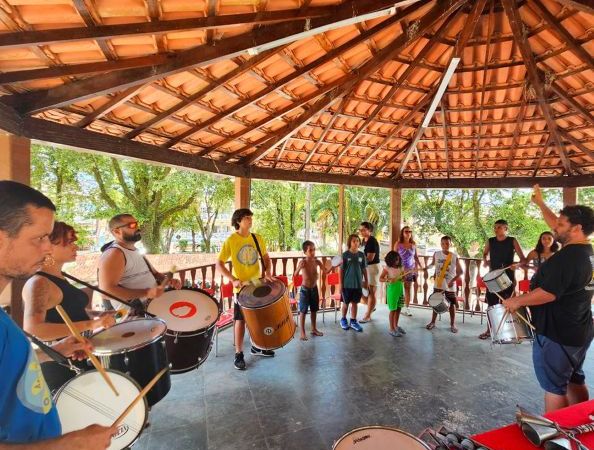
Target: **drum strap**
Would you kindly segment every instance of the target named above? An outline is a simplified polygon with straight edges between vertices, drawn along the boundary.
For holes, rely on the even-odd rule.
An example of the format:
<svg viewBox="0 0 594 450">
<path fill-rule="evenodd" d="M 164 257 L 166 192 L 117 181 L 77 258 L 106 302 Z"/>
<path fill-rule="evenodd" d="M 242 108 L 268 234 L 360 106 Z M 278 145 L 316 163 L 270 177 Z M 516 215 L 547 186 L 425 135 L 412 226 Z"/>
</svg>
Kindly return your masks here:
<svg viewBox="0 0 594 450">
<path fill-rule="evenodd" d="M 438 288 L 441 289 L 441 285 L 445 277 L 447 271 L 451 262 L 453 255 L 450 251 L 444 262 L 444 264 L 441 270 L 435 283 Z"/>
<path fill-rule="evenodd" d="M 51 359 L 62 366 L 67 368 L 76 372 L 80 372 L 80 369 L 76 368 L 71 362 L 69 358 L 67 358 L 41 341 L 37 338 L 29 333 L 23 330 L 23 333 L 47 355 Z"/>
<path fill-rule="evenodd" d="M 262 276 L 265 276 L 267 267 L 266 267 L 261 250 L 256 236 L 254 233 L 251 233 L 251 235 L 254 241 L 258 254 L 259 254 L 262 266 Z"/>
</svg>

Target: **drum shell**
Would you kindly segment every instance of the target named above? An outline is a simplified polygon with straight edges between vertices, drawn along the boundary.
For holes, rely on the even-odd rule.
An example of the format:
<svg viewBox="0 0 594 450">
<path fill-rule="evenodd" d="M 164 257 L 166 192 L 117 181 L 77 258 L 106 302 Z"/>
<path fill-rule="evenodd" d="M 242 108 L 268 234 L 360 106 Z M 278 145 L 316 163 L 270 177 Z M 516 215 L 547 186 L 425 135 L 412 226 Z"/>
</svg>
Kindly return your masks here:
<svg viewBox="0 0 594 450">
<path fill-rule="evenodd" d="M 214 334 L 217 326 L 213 325 L 205 330 L 201 330 L 194 332 L 175 332 L 168 330 L 165 336 L 165 341 L 168 359 L 171 361 L 171 374 L 177 374 L 185 373 L 198 367 L 205 362 L 209 355 L 212 347 Z"/>
<path fill-rule="evenodd" d="M 498 269 L 487 273 L 483 278 L 483 280 L 489 291 L 495 293 L 499 293 L 513 286 L 513 282 L 512 281 L 507 274 L 505 270 L 501 269 Z"/>
<path fill-rule="evenodd" d="M 428 303 L 437 314 L 441 314 L 449 311 L 450 305 L 445 296 L 444 292 L 440 291 L 436 291 L 429 296 Z"/>
<path fill-rule="evenodd" d="M 507 314 L 505 317 L 505 322 L 501 327 L 496 336 L 495 334 L 506 311 L 504 305 L 496 305 L 488 308 L 487 313 L 487 318 L 491 331 L 491 338 L 493 343 L 502 344 L 517 344 L 527 340 L 533 340 L 533 333 L 526 323 L 525 323 L 514 314 Z M 517 312 L 521 314 L 525 318 L 527 318 L 527 311 L 525 307 L 520 307 Z"/>
<path fill-rule="evenodd" d="M 276 300 L 265 306 L 254 308 L 244 307 L 240 304 L 246 325 L 249 331 L 252 342 L 257 348 L 264 350 L 274 350 L 282 347 L 288 343 L 293 337 L 296 329 L 296 325 L 294 321 L 287 290 L 285 289 L 284 294 Z"/>
<path fill-rule="evenodd" d="M 432 450 L 427 444 L 414 436 L 401 430 L 394 428 L 379 426 L 371 426 L 354 429 L 347 433 L 337 440 L 331 449 L 336 450 L 366 450 L 371 449 L 376 450 Z"/>
</svg>

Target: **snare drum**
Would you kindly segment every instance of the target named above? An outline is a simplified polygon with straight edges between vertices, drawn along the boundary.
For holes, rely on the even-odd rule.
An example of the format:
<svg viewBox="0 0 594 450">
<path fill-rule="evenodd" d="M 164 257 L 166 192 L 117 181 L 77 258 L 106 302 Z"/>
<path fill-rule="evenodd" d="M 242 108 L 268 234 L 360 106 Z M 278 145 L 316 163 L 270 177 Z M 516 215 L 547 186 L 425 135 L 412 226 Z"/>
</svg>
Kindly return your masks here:
<svg viewBox="0 0 594 450">
<path fill-rule="evenodd" d="M 284 346 L 293 338 L 296 328 L 293 318 L 286 286 L 278 279 L 271 282 L 263 281 L 260 286 L 248 285 L 240 290 L 237 302 L 241 306 L 243 315 L 253 343 L 256 347 L 265 350 L 273 350 Z"/>
<path fill-rule="evenodd" d="M 333 450 L 430 450 L 431 448 L 421 440 L 410 434 L 398 429 L 394 428 L 378 426 L 372 426 L 355 429 L 349 432 L 340 438 L 333 446 Z"/>
<path fill-rule="evenodd" d="M 129 375 L 143 387 L 147 385 L 163 368 L 169 366 L 165 345 L 164 337 L 166 330 L 166 323 L 159 319 L 147 319 L 139 318 L 117 324 L 94 335 L 90 339 L 94 347 L 93 353 L 100 358 L 104 367 L 114 369 Z M 170 375 L 167 371 L 151 389 L 146 396 L 149 406 L 154 405 L 166 395 L 171 387 Z"/>
<path fill-rule="evenodd" d="M 487 273 L 483 278 L 485 284 L 490 292 L 497 293 L 504 291 L 514 285 L 504 269 L 497 269 Z"/>
<path fill-rule="evenodd" d="M 450 304 L 447 300 L 443 291 L 436 291 L 429 296 L 428 301 L 429 304 L 437 314 L 441 314 L 446 312 L 450 309 Z"/>
<path fill-rule="evenodd" d="M 125 374 L 113 370 L 105 369 L 119 394 L 117 397 L 97 370 L 91 370 L 80 374 L 68 381 L 56 394 L 54 399 L 62 428 L 62 433 L 66 433 L 84 428 L 94 424 L 110 426 L 137 396 L 140 392 L 140 388 L 134 380 Z M 139 437 L 147 421 L 148 415 L 148 406 L 145 398 L 135 405 L 119 426 L 116 433 L 112 438 L 109 450 L 120 450 L 130 447 Z"/>
<path fill-rule="evenodd" d="M 198 367 L 205 361 L 211 351 L 216 326 L 220 313 L 218 304 L 214 298 L 204 291 L 199 289 L 183 289 L 169 291 L 151 301 L 148 307 L 148 312 L 164 320 L 167 325 L 167 330 L 165 337 L 167 355 L 172 366 L 171 373 L 183 373 Z"/>
<path fill-rule="evenodd" d="M 506 314 L 506 310 L 504 306 L 499 304 L 489 307 L 487 311 L 487 316 L 488 322 L 491 332 L 491 339 L 493 344 L 518 344 L 527 340 L 532 341 L 534 338 L 532 331 L 525 322 L 520 319 L 514 314 Z M 517 312 L 527 319 L 527 311 L 525 307 L 520 307 Z M 505 321 L 500 328 L 500 324 L 505 316 Z M 498 333 L 495 332 L 499 329 Z"/>
</svg>

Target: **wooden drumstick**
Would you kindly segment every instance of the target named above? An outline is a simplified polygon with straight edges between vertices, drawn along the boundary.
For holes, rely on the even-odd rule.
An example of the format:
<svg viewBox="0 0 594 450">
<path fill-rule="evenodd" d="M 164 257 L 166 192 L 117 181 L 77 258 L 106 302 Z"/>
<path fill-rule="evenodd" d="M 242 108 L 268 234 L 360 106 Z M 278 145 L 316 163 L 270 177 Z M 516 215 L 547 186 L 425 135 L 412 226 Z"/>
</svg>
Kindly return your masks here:
<svg viewBox="0 0 594 450">
<path fill-rule="evenodd" d="M 517 311 L 513 313 L 519 318 L 534 331 L 535 331 L 535 327 L 523 316 Z M 502 301 L 504 300 L 501 295 L 498 294 L 500 293 L 495 293 L 496 296 Z"/>
<path fill-rule="evenodd" d="M 509 315 L 509 311 L 506 310 L 506 311 L 500 322 L 496 332 L 495 331 L 495 335 L 493 337 L 494 339 L 498 335 L 500 330 L 502 326 L 505 321 L 506 317 Z"/>
<path fill-rule="evenodd" d="M 90 359 L 94 366 L 100 373 L 108 385 L 112 389 L 116 396 L 120 396 L 118 392 L 107 373 L 95 355 L 85 348 L 85 352 L 89 359 Z M 61 305 L 57 305 L 56 309 L 62 318 L 69 329 L 71 333 L 80 343 L 84 343 L 84 340 L 81 336 L 77 331 L 73 323 L 70 318 Z"/>
<path fill-rule="evenodd" d="M 114 422 L 112 425 L 112 427 L 119 425 L 123 420 L 131 411 L 136 405 L 148 392 L 156 383 L 169 368 L 165 367 L 144 387 L 136 397 L 120 415 Z"/>
</svg>

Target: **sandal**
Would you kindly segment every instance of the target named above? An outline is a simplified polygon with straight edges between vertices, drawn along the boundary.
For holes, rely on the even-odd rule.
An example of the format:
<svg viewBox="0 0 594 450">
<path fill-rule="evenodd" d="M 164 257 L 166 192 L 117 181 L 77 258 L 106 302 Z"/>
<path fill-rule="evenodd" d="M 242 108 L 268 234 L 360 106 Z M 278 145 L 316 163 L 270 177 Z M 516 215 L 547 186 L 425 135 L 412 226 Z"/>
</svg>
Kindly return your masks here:
<svg viewBox="0 0 594 450">
<path fill-rule="evenodd" d="M 426 328 L 427 330 L 431 330 L 435 328 L 436 327 L 435 323 L 432 322 L 428 324 L 427 323 Z"/>
<path fill-rule="evenodd" d="M 458 333 L 458 329 L 454 326 L 451 326 L 450 331 L 453 333 Z"/>
<path fill-rule="evenodd" d="M 479 339 L 484 340 L 488 339 L 490 338 L 490 334 L 489 332 L 485 332 L 478 336 Z"/>
</svg>

